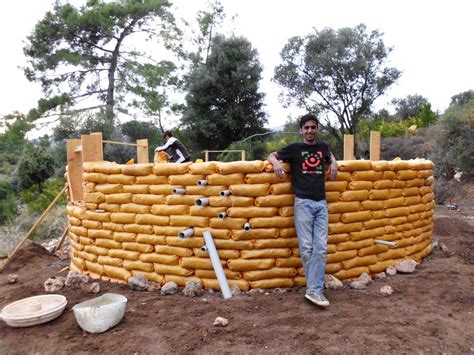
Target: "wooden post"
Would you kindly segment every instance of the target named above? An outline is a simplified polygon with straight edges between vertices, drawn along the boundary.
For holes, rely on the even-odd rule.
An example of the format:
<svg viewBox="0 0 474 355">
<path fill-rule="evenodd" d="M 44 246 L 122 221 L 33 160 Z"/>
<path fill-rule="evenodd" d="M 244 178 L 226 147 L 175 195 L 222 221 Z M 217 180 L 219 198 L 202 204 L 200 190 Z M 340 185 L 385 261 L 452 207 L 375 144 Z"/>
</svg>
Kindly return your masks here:
<svg viewBox="0 0 474 355">
<path fill-rule="evenodd" d="M 205 162 L 208 162 L 209 160 L 209 151 L 207 150 L 204 151 L 205 155 Z"/>
<path fill-rule="evenodd" d="M 65 239 L 68 234 L 69 230 L 69 229 L 68 225 L 60 238 L 59 242 L 58 243 L 55 247 L 53 251 L 53 253 L 56 253 L 61 247 Z"/>
<path fill-rule="evenodd" d="M 83 189 L 82 185 L 83 179 L 82 151 L 75 148 L 82 146 L 81 145 L 81 139 L 67 139 L 67 163 L 68 169 L 67 169 L 69 189 L 71 200 L 71 202 L 83 200 Z"/>
<path fill-rule="evenodd" d="M 343 159 L 346 160 L 353 160 L 355 159 L 354 154 L 354 135 L 344 134 L 344 155 Z"/>
<path fill-rule="evenodd" d="M 90 135 L 81 135 L 82 147 L 82 156 L 83 162 L 103 161 L 102 133 L 98 132 Z"/>
<path fill-rule="evenodd" d="M 141 140 L 137 140 L 137 163 L 149 163 L 148 144 L 148 139 L 139 139 Z"/>
<path fill-rule="evenodd" d="M 66 185 L 65 185 L 48 207 L 39 218 L 36 222 L 30 229 L 29 231 L 22 239 L 10 255 L 0 269 L 0 272 L 4 270 L 9 262 L 10 262 L 22 246 L 31 235 L 36 228 L 42 221 L 47 214 L 63 194 L 66 190 L 68 186 Z"/>
<path fill-rule="evenodd" d="M 370 131 L 370 160 L 374 161 L 376 160 L 380 160 L 381 156 L 381 133 L 378 131 Z"/>
<path fill-rule="evenodd" d="M 241 153 L 241 160 L 244 161 L 246 160 L 246 154 L 245 150 L 242 150 Z"/>
</svg>

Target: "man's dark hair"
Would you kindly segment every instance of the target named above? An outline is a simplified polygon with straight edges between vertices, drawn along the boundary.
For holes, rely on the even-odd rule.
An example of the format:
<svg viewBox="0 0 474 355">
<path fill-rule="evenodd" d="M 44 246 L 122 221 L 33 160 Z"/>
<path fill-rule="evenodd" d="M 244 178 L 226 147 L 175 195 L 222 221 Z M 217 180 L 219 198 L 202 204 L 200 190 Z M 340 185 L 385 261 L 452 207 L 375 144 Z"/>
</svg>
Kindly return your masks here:
<svg viewBox="0 0 474 355">
<path fill-rule="evenodd" d="M 306 114 L 300 118 L 300 120 L 299 124 L 300 128 L 302 128 L 306 122 L 311 121 L 311 120 L 316 122 L 316 125 L 319 126 L 319 121 L 317 117 L 313 114 Z"/>
<path fill-rule="evenodd" d="M 164 138 L 168 137 L 172 137 L 172 135 L 171 131 L 165 131 L 163 135 Z"/>
</svg>

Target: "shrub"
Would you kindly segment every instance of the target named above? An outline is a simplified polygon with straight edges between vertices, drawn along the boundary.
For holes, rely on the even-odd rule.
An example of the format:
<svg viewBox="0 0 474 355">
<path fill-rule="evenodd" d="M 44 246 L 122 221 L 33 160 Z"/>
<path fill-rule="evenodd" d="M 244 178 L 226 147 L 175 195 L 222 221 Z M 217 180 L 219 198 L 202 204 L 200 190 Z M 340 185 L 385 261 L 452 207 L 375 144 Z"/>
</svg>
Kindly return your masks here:
<svg viewBox="0 0 474 355">
<path fill-rule="evenodd" d="M 49 179 L 44 182 L 42 193 L 35 185 L 29 188 L 30 189 L 25 190 L 20 193 L 20 198 L 23 203 L 26 203 L 30 212 L 43 212 L 47 208 L 64 186 L 64 179 Z M 66 204 L 66 198 L 64 195 L 58 200 L 57 204 Z"/>
</svg>

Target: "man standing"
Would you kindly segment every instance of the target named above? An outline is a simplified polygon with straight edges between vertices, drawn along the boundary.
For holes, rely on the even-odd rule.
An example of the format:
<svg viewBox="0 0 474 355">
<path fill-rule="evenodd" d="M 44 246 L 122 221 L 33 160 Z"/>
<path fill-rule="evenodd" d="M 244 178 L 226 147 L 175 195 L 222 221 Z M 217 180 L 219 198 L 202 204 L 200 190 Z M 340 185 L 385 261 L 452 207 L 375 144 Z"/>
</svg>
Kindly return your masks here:
<svg viewBox="0 0 474 355">
<path fill-rule="evenodd" d="M 166 141 L 166 143 L 162 146 L 155 148 L 155 152 L 164 151 L 170 148 L 172 149 L 173 162 L 177 163 L 190 162 L 190 157 L 189 153 L 184 145 L 177 139 L 173 137 L 171 131 L 166 131 L 163 136 Z"/>
<path fill-rule="evenodd" d="M 329 306 L 329 302 L 324 295 L 324 278 L 327 256 L 328 218 L 328 214 L 325 193 L 325 173 L 323 163 L 330 163 L 328 174 L 330 179 L 334 180 L 337 175 L 337 166 L 336 161 L 327 144 L 316 140 L 319 130 L 318 126 L 319 122 L 315 115 L 308 114 L 300 118 L 300 132 L 303 136 L 303 142 L 295 143 L 285 146 L 277 152 L 271 153 L 267 158 L 272 164 L 276 174 L 280 179 L 287 173 L 279 160 L 290 162 L 292 187 L 295 194 L 294 215 L 294 221 L 307 285 L 305 298 L 317 305 L 325 307 Z"/>
</svg>

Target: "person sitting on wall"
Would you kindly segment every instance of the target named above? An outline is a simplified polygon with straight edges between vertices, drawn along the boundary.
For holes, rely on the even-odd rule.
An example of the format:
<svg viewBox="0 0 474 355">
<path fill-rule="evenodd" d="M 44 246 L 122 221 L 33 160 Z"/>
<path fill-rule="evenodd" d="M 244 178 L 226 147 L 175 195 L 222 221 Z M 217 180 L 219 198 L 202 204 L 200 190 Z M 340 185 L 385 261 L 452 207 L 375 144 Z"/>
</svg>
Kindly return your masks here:
<svg viewBox="0 0 474 355">
<path fill-rule="evenodd" d="M 166 141 L 164 145 L 155 148 L 155 152 L 165 151 L 171 148 L 172 152 L 171 161 L 177 163 L 190 162 L 190 157 L 189 153 L 184 144 L 174 137 L 170 131 L 166 131 L 163 136 Z"/>
<path fill-rule="evenodd" d="M 295 194 L 294 213 L 294 222 L 306 280 L 306 291 L 305 298 L 316 305 L 324 307 L 329 306 L 329 302 L 323 293 L 324 289 L 324 277 L 327 258 L 328 218 L 328 212 L 325 193 L 325 176 L 324 163 L 330 163 L 328 174 L 329 179 L 335 180 L 337 176 L 337 165 L 336 160 L 325 142 L 317 140 L 319 129 L 317 116 L 308 114 L 300 118 L 300 132 L 303 137 L 303 142 L 295 143 L 285 146 L 277 152 L 271 153 L 267 159 L 272 164 L 277 177 L 283 178 L 287 172 L 283 167 L 279 159 L 290 163 L 291 171 L 291 182 Z"/>
</svg>

